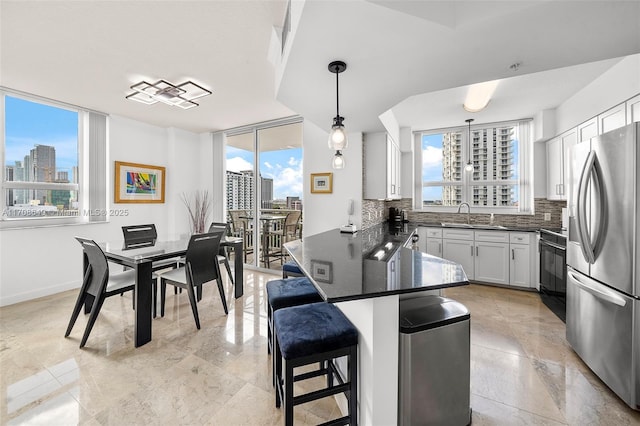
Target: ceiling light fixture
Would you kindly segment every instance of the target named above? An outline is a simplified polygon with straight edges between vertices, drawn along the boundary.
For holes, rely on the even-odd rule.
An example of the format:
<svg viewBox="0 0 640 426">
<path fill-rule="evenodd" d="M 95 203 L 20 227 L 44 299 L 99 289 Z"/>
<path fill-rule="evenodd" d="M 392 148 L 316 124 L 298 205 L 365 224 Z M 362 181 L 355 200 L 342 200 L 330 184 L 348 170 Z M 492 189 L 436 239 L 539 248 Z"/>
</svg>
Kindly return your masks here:
<svg viewBox="0 0 640 426">
<path fill-rule="evenodd" d="M 468 160 L 464 168 L 465 172 L 472 172 L 474 171 L 474 167 L 471 160 L 472 153 L 471 144 L 471 122 L 475 121 L 473 120 L 475 119 L 468 119 L 464 121 L 468 123 L 468 159 Z"/>
<path fill-rule="evenodd" d="M 489 102 L 498 84 L 499 80 L 490 81 L 476 84 L 469 86 L 466 98 L 464 102 L 463 107 L 466 111 L 474 113 L 483 110 Z"/>
<path fill-rule="evenodd" d="M 145 81 L 135 84 L 131 88 L 135 92 L 130 94 L 125 98 L 149 105 L 159 102 L 185 109 L 189 109 L 200 105 L 192 100 L 212 94 L 209 90 L 191 81 L 187 81 L 178 85 L 175 85 L 165 80 L 160 80 L 155 83 L 149 83 Z"/>
<path fill-rule="evenodd" d="M 341 151 L 348 147 L 348 140 L 343 123 L 344 117 L 341 117 L 339 113 L 339 80 L 338 75 L 347 69 L 346 63 L 342 61 L 333 61 L 328 66 L 329 71 L 336 74 L 336 115 L 333 119 L 333 124 L 330 131 L 328 141 L 328 148 L 336 150 L 333 160 L 332 165 L 334 169 L 342 169 L 345 165 L 344 159 Z"/>
</svg>

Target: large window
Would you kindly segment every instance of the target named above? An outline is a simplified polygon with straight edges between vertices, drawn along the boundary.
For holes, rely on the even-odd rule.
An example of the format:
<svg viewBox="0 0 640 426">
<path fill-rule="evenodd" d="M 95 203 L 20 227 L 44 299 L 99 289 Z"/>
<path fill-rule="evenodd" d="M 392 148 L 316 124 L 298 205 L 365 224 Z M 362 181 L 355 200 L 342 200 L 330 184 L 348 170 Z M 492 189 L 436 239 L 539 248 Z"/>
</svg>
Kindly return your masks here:
<svg viewBox="0 0 640 426">
<path fill-rule="evenodd" d="M 476 126 L 471 128 L 471 141 L 467 127 L 454 128 L 442 130 L 419 132 L 415 134 L 418 156 L 420 166 L 422 186 L 416 197 L 416 208 L 431 211 L 448 211 L 464 202 L 468 203 L 477 212 L 529 212 L 531 208 L 531 191 L 528 176 L 530 156 L 529 121 Z M 465 171 L 465 166 L 469 160 L 473 166 L 473 171 Z"/>
<path fill-rule="evenodd" d="M 7 92 L 0 92 L 2 96 L 2 182 L 2 197 L 0 202 L 2 227 L 21 226 L 28 221 L 31 225 L 105 220 L 108 215 L 104 208 L 106 204 L 104 185 L 106 178 L 106 116 L 53 102 Z M 91 171 L 82 176 L 82 156 L 84 154 Z M 95 189 L 90 194 L 89 185 Z M 82 141 L 92 141 L 91 145 Z"/>
</svg>

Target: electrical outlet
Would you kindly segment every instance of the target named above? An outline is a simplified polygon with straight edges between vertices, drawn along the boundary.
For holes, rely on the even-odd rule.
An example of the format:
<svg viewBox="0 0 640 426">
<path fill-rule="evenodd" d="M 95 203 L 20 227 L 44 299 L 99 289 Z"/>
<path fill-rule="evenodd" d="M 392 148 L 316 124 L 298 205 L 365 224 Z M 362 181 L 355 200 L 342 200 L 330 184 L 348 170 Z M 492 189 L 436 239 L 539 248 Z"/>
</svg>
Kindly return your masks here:
<svg viewBox="0 0 640 426">
<path fill-rule="evenodd" d="M 544 221 L 550 221 L 551 219 L 551 213 L 544 213 Z"/>
</svg>

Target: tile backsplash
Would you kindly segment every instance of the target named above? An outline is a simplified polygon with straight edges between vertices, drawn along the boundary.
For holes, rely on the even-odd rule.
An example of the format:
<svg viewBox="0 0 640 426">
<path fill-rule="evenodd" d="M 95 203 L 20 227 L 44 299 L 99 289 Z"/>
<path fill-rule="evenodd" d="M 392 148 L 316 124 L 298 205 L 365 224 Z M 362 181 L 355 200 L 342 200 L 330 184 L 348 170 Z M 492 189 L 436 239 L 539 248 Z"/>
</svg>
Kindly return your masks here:
<svg viewBox="0 0 640 426">
<path fill-rule="evenodd" d="M 389 206 L 406 210 L 410 221 L 419 223 L 466 222 L 466 214 L 421 212 L 412 210 L 412 200 L 408 198 L 400 200 L 389 201 L 371 200 L 363 200 L 362 221 L 362 227 L 366 228 L 387 220 Z M 560 228 L 562 220 L 561 215 L 562 208 L 566 207 L 566 201 L 554 201 L 541 198 L 534 200 L 535 215 L 495 214 L 493 224 L 511 227 L 542 228 Z M 471 224 L 490 224 L 490 214 L 473 214 L 473 207 L 470 219 Z M 550 213 L 550 221 L 544 221 L 544 213 Z"/>
</svg>

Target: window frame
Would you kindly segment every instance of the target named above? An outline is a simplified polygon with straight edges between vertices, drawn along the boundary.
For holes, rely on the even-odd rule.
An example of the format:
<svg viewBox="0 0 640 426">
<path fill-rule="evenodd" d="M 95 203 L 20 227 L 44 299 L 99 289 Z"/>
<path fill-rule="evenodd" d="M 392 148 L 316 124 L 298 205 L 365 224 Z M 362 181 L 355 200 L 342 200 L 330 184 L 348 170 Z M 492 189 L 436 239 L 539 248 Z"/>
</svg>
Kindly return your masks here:
<svg viewBox="0 0 640 426">
<path fill-rule="evenodd" d="M 106 193 L 106 183 L 108 179 L 106 171 L 107 116 L 106 114 L 30 94 L 25 93 L 0 86 L 0 159 L 2 166 L 0 173 L 0 190 L 2 194 L 0 201 L 0 230 L 5 229 L 27 228 L 66 225 L 73 225 L 85 223 L 103 222 L 108 220 Z M 78 183 L 62 183 L 11 181 L 6 181 L 6 104 L 5 100 L 7 96 L 21 99 L 27 101 L 75 112 L 78 114 L 78 139 L 77 143 L 78 165 Z M 5 192 L 11 189 L 69 190 L 77 192 L 78 204 L 78 211 L 77 215 L 59 216 L 11 217 L 6 216 L 6 199 Z M 103 194 L 104 199 L 96 198 L 93 193 Z M 87 170 L 96 169 L 87 176 Z"/>
<path fill-rule="evenodd" d="M 519 175 L 518 179 L 502 180 L 473 180 L 473 174 L 464 172 L 461 181 L 423 181 L 422 154 L 422 136 L 452 132 L 460 132 L 462 136 L 461 158 L 464 163 L 468 159 L 469 143 L 468 126 L 459 126 L 447 128 L 414 131 L 414 164 L 415 168 L 414 203 L 413 207 L 415 211 L 438 213 L 446 213 L 457 212 L 458 206 L 423 205 L 423 187 L 435 187 L 460 186 L 462 190 L 462 202 L 470 203 L 473 213 L 516 214 L 530 215 L 534 213 L 532 178 L 531 174 L 533 157 L 532 149 L 533 145 L 531 138 L 532 132 L 532 119 L 522 119 L 510 121 L 482 123 L 471 126 L 471 132 L 489 128 L 496 128 L 513 126 L 518 128 L 518 159 Z M 471 204 L 474 186 L 487 187 L 504 186 L 513 184 L 519 192 L 519 206 L 478 206 Z"/>
</svg>

